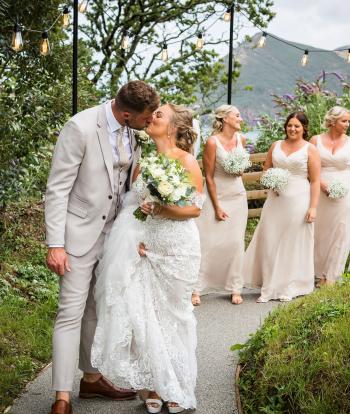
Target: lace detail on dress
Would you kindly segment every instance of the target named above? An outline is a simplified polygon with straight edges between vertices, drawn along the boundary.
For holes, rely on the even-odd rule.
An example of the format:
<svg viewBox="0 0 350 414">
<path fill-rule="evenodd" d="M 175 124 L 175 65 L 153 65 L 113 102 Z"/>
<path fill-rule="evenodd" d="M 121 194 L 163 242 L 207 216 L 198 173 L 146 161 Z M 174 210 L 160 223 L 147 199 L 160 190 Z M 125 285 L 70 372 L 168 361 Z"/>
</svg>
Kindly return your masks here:
<svg viewBox="0 0 350 414">
<path fill-rule="evenodd" d="M 199 209 L 202 209 L 205 201 L 206 199 L 206 194 L 197 192 L 196 192 L 192 195 L 191 200 L 192 205 L 196 205 Z"/>
<path fill-rule="evenodd" d="M 134 182 L 130 197 L 135 200 L 135 204 L 129 203 L 127 208 L 123 208 L 115 222 L 104 250 L 104 256 L 98 268 L 95 292 L 98 321 L 92 351 L 92 365 L 118 385 L 130 386 L 136 389 L 145 389 L 156 390 L 164 401 L 176 401 L 181 406 L 188 409 L 197 407 L 194 392 L 197 372 L 195 352 L 196 344 L 196 323 L 191 302 L 191 295 L 198 276 L 200 261 L 200 250 L 198 230 L 194 220 L 177 221 L 154 217 L 143 222 L 136 220 L 132 214 L 137 206 L 136 201 L 144 198 L 145 185 L 140 177 Z M 147 256 L 142 258 L 136 253 L 139 241 L 144 242 L 147 247 Z M 194 203 L 200 205 L 199 196 L 195 196 Z"/>
</svg>

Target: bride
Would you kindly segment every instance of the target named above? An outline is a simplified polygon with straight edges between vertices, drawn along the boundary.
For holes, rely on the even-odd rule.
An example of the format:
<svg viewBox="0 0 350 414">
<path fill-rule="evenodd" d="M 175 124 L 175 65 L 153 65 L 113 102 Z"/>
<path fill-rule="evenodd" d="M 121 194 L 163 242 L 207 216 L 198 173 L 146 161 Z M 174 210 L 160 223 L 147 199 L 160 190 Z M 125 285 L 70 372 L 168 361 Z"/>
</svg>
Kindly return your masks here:
<svg viewBox="0 0 350 414">
<path fill-rule="evenodd" d="M 122 210 L 115 221 L 98 268 L 95 294 L 98 322 L 92 349 L 92 365 L 117 384 L 128 385 L 137 390 L 148 390 L 146 408 L 149 413 L 160 413 L 163 401 L 167 402 L 170 414 L 196 408 L 195 388 L 197 368 L 195 355 L 196 341 L 196 323 L 191 302 L 191 295 L 198 275 L 200 260 L 200 251 L 198 231 L 193 218 L 199 216 L 203 201 L 201 171 L 195 158 L 189 153 L 196 138 L 192 125 L 192 113 L 185 107 L 166 103 L 157 110 L 147 131 L 155 143 L 158 153 L 179 161 L 188 172 L 197 191 L 190 206 L 181 207 L 142 202 L 146 188 L 138 170 L 135 174 L 132 190 L 126 195 Z M 136 220 L 132 214 L 141 202 L 141 210 L 148 215 L 146 222 Z"/>
</svg>

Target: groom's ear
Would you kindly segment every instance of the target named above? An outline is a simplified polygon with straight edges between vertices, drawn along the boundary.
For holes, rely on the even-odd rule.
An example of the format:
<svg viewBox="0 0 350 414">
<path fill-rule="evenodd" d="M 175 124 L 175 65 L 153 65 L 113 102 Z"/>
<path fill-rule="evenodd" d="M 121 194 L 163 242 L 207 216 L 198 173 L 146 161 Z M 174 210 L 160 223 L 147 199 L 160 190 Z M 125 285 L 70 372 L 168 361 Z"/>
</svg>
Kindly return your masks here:
<svg viewBox="0 0 350 414">
<path fill-rule="evenodd" d="M 127 111 L 124 111 L 123 113 L 123 117 L 125 121 L 129 121 L 131 116 L 131 113 Z"/>
</svg>

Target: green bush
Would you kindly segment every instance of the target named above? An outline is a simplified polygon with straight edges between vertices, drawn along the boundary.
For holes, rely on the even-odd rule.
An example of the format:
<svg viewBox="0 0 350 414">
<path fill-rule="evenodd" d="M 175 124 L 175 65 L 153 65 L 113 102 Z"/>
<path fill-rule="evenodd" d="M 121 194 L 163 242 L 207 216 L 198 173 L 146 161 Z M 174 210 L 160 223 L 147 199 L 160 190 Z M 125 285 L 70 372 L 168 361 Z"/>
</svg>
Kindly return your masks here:
<svg viewBox="0 0 350 414">
<path fill-rule="evenodd" d="M 280 307 L 270 314 L 261 328 L 253 335 L 240 352 L 240 360 L 242 368 L 239 384 L 244 413 L 265 413 L 326 414 L 331 413 L 344 414 L 350 412 L 349 386 L 350 374 L 350 280 L 332 287 L 325 288 L 285 306 Z M 243 346 L 237 346 L 232 349 L 237 349 Z"/>
<path fill-rule="evenodd" d="M 309 137 L 319 134 L 324 131 L 323 122 L 324 116 L 329 109 L 336 105 L 344 106 L 350 110 L 350 84 L 344 81 L 339 75 L 335 74 L 338 78 L 343 88 L 343 92 L 341 96 L 337 96 L 336 92 L 331 92 L 326 89 L 325 81 L 319 80 L 313 83 L 308 83 L 301 80 L 297 81 L 294 95 L 288 94 L 281 96 L 273 95 L 275 105 L 277 109 L 277 118 L 275 119 L 270 116 L 262 116 L 259 121 L 260 136 L 255 145 L 255 152 L 266 152 L 274 141 L 284 138 L 283 124 L 289 114 L 296 111 L 301 111 L 305 112 L 309 120 Z"/>
</svg>

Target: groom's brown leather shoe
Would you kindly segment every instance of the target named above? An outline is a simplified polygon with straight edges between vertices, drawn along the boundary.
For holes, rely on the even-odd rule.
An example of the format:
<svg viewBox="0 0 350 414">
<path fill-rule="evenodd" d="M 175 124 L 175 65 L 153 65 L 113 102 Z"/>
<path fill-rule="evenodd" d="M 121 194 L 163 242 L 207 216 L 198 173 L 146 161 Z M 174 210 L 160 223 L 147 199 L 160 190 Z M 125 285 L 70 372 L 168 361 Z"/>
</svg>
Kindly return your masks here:
<svg viewBox="0 0 350 414">
<path fill-rule="evenodd" d="M 57 400 L 52 406 L 51 410 L 49 414 L 72 414 L 72 407 L 71 403 L 69 403 L 63 400 Z"/>
<path fill-rule="evenodd" d="M 82 378 L 80 382 L 80 387 L 79 398 L 93 398 L 98 397 L 107 398 L 119 401 L 122 400 L 130 400 L 136 398 L 136 392 L 132 390 L 128 389 L 124 389 L 117 387 L 105 377 L 101 376 L 97 381 L 91 383 L 87 382 Z"/>
</svg>

